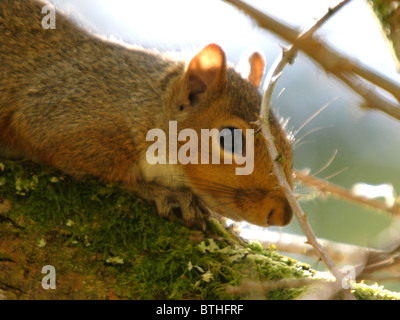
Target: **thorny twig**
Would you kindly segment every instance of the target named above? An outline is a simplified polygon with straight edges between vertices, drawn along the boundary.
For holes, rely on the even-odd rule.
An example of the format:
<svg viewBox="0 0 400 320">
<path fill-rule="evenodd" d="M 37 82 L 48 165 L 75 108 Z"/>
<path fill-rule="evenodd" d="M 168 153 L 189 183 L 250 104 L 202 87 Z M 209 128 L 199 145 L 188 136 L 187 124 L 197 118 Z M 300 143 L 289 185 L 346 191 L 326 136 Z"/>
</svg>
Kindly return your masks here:
<svg viewBox="0 0 400 320">
<path fill-rule="evenodd" d="M 299 50 L 298 48 L 292 45 L 288 48 L 283 48 L 284 51 L 275 69 L 271 69 L 272 72 L 270 77 L 266 81 L 268 86 L 264 95 L 262 105 L 265 105 L 265 108 L 262 108 L 260 115 L 262 119 L 266 119 L 269 112 L 270 105 L 266 103 L 266 99 L 271 101 L 273 91 L 276 83 L 284 68 L 288 63 L 292 63 Z M 352 0 L 345 0 L 340 2 L 336 7 L 329 9 L 328 13 L 318 20 L 310 29 L 303 33 L 298 36 L 298 41 L 307 39 L 311 37 L 332 15 L 346 5 L 346 4 Z M 274 76 L 277 79 L 273 79 Z"/>
<path fill-rule="evenodd" d="M 324 70 L 332 74 L 342 81 L 358 94 L 365 102 L 363 106 L 365 108 L 380 110 L 395 118 L 400 120 L 400 87 L 395 83 L 389 79 L 376 73 L 369 68 L 344 57 L 325 43 L 312 37 L 299 37 L 298 33 L 295 29 L 291 28 L 240 0 L 225 0 L 248 14 L 257 22 L 259 26 L 273 32 L 294 45 L 297 49 L 301 50 L 305 53 L 321 66 Z M 378 92 L 374 90 L 374 85 L 390 93 L 398 101 L 395 102 L 386 98 Z"/>
<path fill-rule="evenodd" d="M 305 214 L 301 208 L 287 181 L 282 169 L 278 161 L 273 161 L 274 169 L 276 175 L 288 201 L 299 223 L 307 238 L 307 243 L 313 247 L 317 255 L 327 266 L 337 280 L 337 286 L 340 290 L 340 285 L 344 275 L 338 270 L 334 262 L 318 241 L 308 222 Z M 278 153 L 273 142 L 273 137 L 269 130 L 268 126 L 263 121 L 261 124 L 261 130 L 266 140 L 268 151 L 272 159 L 278 159 Z M 354 296 L 350 292 L 345 290 L 346 299 L 354 299 Z"/>
<path fill-rule="evenodd" d="M 336 279 L 335 286 L 336 291 L 342 290 L 341 286 L 343 278 L 343 274 L 339 271 L 331 257 L 327 253 L 318 241 L 313 231 L 306 218 L 306 216 L 299 204 L 288 183 L 282 168 L 278 161 L 273 161 L 274 170 L 278 180 L 293 211 L 299 223 L 307 238 L 307 242 L 313 247 L 317 255 L 326 265 Z M 274 144 L 274 140 L 267 124 L 267 115 L 269 111 L 272 93 L 276 83 L 283 69 L 288 63 L 292 61 L 298 49 L 294 45 L 289 48 L 284 50 L 280 61 L 272 71 L 267 83 L 267 88 L 262 100 L 262 104 L 260 114 L 260 127 L 263 134 L 266 139 L 266 145 L 270 156 L 272 160 L 280 158 L 278 152 Z M 312 35 L 321 25 L 324 22 L 346 4 L 350 1 L 344 0 L 340 4 L 333 8 L 308 31 L 299 36 L 296 42 L 301 42 L 305 39 L 310 39 Z M 351 300 L 355 299 L 353 295 L 347 290 L 343 290 L 345 298 Z"/>
</svg>

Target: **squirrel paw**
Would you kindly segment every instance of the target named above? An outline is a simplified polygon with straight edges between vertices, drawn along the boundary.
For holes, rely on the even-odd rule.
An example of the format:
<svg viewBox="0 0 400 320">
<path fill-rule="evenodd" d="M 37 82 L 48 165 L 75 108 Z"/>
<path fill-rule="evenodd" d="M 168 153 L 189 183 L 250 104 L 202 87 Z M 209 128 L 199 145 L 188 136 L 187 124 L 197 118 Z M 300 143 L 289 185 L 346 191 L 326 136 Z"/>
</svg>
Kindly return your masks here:
<svg viewBox="0 0 400 320">
<path fill-rule="evenodd" d="M 157 211 L 161 216 L 165 218 L 169 216 L 170 212 L 171 212 L 173 203 L 172 203 L 167 199 L 169 194 L 168 190 L 160 190 L 157 195 L 157 196 L 154 200 L 157 210 Z"/>
<path fill-rule="evenodd" d="M 206 222 L 205 218 L 209 217 L 212 213 L 199 198 L 194 195 L 190 189 L 173 190 L 160 186 L 148 184 L 142 184 L 134 189 L 131 186 L 129 189 L 144 199 L 154 203 L 159 214 L 161 216 L 165 218 L 171 218 L 174 216 L 173 209 L 177 207 L 180 208 L 181 214 L 185 224 L 187 227 L 198 226 L 204 231 L 206 227 Z"/>
<path fill-rule="evenodd" d="M 208 208 L 195 196 L 191 192 L 187 191 L 185 192 L 181 192 L 175 196 L 175 200 L 179 205 L 181 211 L 182 217 L 185 222 L 186 226 L 190 227 L 194 225 L 199 226 L 204 231 L 206 227 L 206 223 L 205 218 L 210 217 L 210 212 Z"/>
<path fill-rule="evenodd" d="M 179 207 L 181 212 L 182 217 L 187 227 L 198 226 L 204 231 L 206 226 L 205 217 L 209 216 L 210 212 L 208 208 L 191 192 L 187 190 L 174 191 L 166 190 L 160 190 L 157 195 L 155 202 L 158 213 L 163 217 L 170 217 L 172 213 L 172 209 L 175 207 Z"/>
</svg>

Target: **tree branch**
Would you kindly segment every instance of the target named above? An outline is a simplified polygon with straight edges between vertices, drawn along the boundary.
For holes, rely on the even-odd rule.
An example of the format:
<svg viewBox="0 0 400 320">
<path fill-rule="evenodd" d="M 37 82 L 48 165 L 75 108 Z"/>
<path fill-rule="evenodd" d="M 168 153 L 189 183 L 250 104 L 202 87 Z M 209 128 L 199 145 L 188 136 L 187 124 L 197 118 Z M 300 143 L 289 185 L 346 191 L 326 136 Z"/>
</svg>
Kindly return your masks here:
<svg viewBox="0 0 400 320">
<path fill-rule="evenodd" d="M 365 102 L 365 107 L 382 111 L 400 120 L 400 86 L 389 79 L 376 73 L 367 67 L 349 59 L 344 57 L 339 53 L 325 43 L 312 37 L 300 37 L 297 31 L 289 27 L 268 15 L 260 11 L 240 0 L 225 0 L 251 16 L 257 22 L 259 26 L 276 34 L 292 44 L 297 48 L 301 50 L 316 62 L 326 71 L 330 73 L 345 83 L 359 95 Z M 381 95 L 370 87 L 365 81 L 380 87 L 392 95 L 398 102 L 393 102 Z M 361 80 L 356 78 L 360 78 L 366 81 Z"/>
<path fill-rule="evenodd" d="M 266 145 L 269 154 L 273 162 L 274 171 L 285 195 L 299 223 L 307 238 L 307 243 L 313 247 L 317 255 L 326 265 L 336 279 L 335 285 L 337 290 L 342 290 L 341 286 L 343 275 L 338 269 L 333 261 L 318 241 L 313 231 L 306 218 L 306 216 L 300 206 L 287 181 L 281 165 L 277 160 L 279 156 L 278 152 L 274 144 L 274 139 L 267 124 L 267 116 L 270 107 L 272 92 L 281 73 L 286 64 L 292 60 L 298 49 L 293 46 L 289 49 L 283 51 L 282 58 L 275 68 L 270 72 L 270 76 L 267 83 L 267 88 L 263 96 L 260 114 L 260 128 L 262 133 L 265 138 Z M 316 25 L 307 32 L 303 33 L 300 37 L 301 41 L 310 38 L 315 31 L 330 17 L 345 4 L 350 1 L 346 0 L 344 2 L 329 11 Z M 346 299 L 354 299 L 354 296 L 347 290 L 343 290 Z"/>
<path fill-rule="evenodd" d="M 400 216 L 400 209 L 399 205 L 394 204 L 393 206 L 390 206 L 385 203 L 373 199 L 369 199 L 365 197 L 358 196 L 354 194 L 350 191 L 346 189 L 336 185 L 329 182 L 315 177 L 301 171 L 295 170 L 296 179 L 302 183 L 312 187 L 325 194 L 329 194 L 336 197 L 346 200 L 378 210 L 392 215 L 396 215 Z"/>
</svg>

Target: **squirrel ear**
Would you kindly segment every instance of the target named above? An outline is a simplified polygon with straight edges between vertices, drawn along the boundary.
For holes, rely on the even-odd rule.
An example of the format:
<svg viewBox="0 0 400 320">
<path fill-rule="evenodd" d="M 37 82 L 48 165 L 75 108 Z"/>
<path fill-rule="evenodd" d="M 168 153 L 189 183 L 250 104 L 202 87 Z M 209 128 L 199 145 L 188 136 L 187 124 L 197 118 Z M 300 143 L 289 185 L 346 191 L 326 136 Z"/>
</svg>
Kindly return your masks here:
<svg viewBox="0 0 400 320">
<path fill-rule="evenodd" d="M 250 71 L 248 76 L 247 79 L 257 88 L 260 86 L 264 72 L 266 63 L 264 57 L 258 52 L 254 52 L 254 53 L 250 55 L 248 61 L 250 65 Z"/>
<path fill-rule="evenodd" d="M 226 83 L 227 77 L 225 52 L 217 44 L 210 44 L 202 49 L 189 63 L 185 73 L 185 78 L 188 85 L 190 100 L 196 99 L 210 87 L 216 90 L 222 89 Z"/>
</svg>

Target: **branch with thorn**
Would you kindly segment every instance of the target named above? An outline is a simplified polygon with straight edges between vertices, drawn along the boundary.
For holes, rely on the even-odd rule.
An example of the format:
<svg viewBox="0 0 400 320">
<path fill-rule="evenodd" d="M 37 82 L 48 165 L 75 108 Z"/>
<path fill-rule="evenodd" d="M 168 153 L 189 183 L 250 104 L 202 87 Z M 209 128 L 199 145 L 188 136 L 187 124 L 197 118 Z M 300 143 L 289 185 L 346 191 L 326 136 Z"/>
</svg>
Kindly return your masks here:
<svg viewBox="0 0 400 320">
<path fill-rule="evenodd" d="M 297 37 L 292 39 L 294 44 L 290 47 L 283 50 L 282 56 L 276 67 L 271 70 L 270 75 L 266 81 L 267 87 L 262 99 L 260 114 L 259 125 L 262 133 L 265 138 L 266 146 L 271 159 L 278 159 L 279 155 L 274 143 L 273 137 L 268 126 L 268 115 L 270 107 L 272 94 L 278 79 L 284 68 L 288 63 L 293 62 L 295 56 L 298 50 L 297 44 L 311 39 L 316 30 L 340 9 L 350 1 L 345 0 L 335 7 L 330 9 L 327 14 L 318 21 L 311 29 Z M 331 294 L 341 291 L 343 291 L 345 299 L 351 300 L 355 299 L 351 291 L 342 289 L 342 282 L 344 275 L 338 269 L 332 259 L 318 241 L 313 231 L 306 218 L 306 214 L 304 213 L 287 181 L 281 165 L 278 161 L 273 161 L 274 172 L 283 191 L 301 227 L 307 238 L 307 243 L 312 246 L 316 254 L 326 265 L 336 279 L 333 285 L 334 289 Z M 237 3 L 241 1 L 228 1 Z"/>
</svg>

